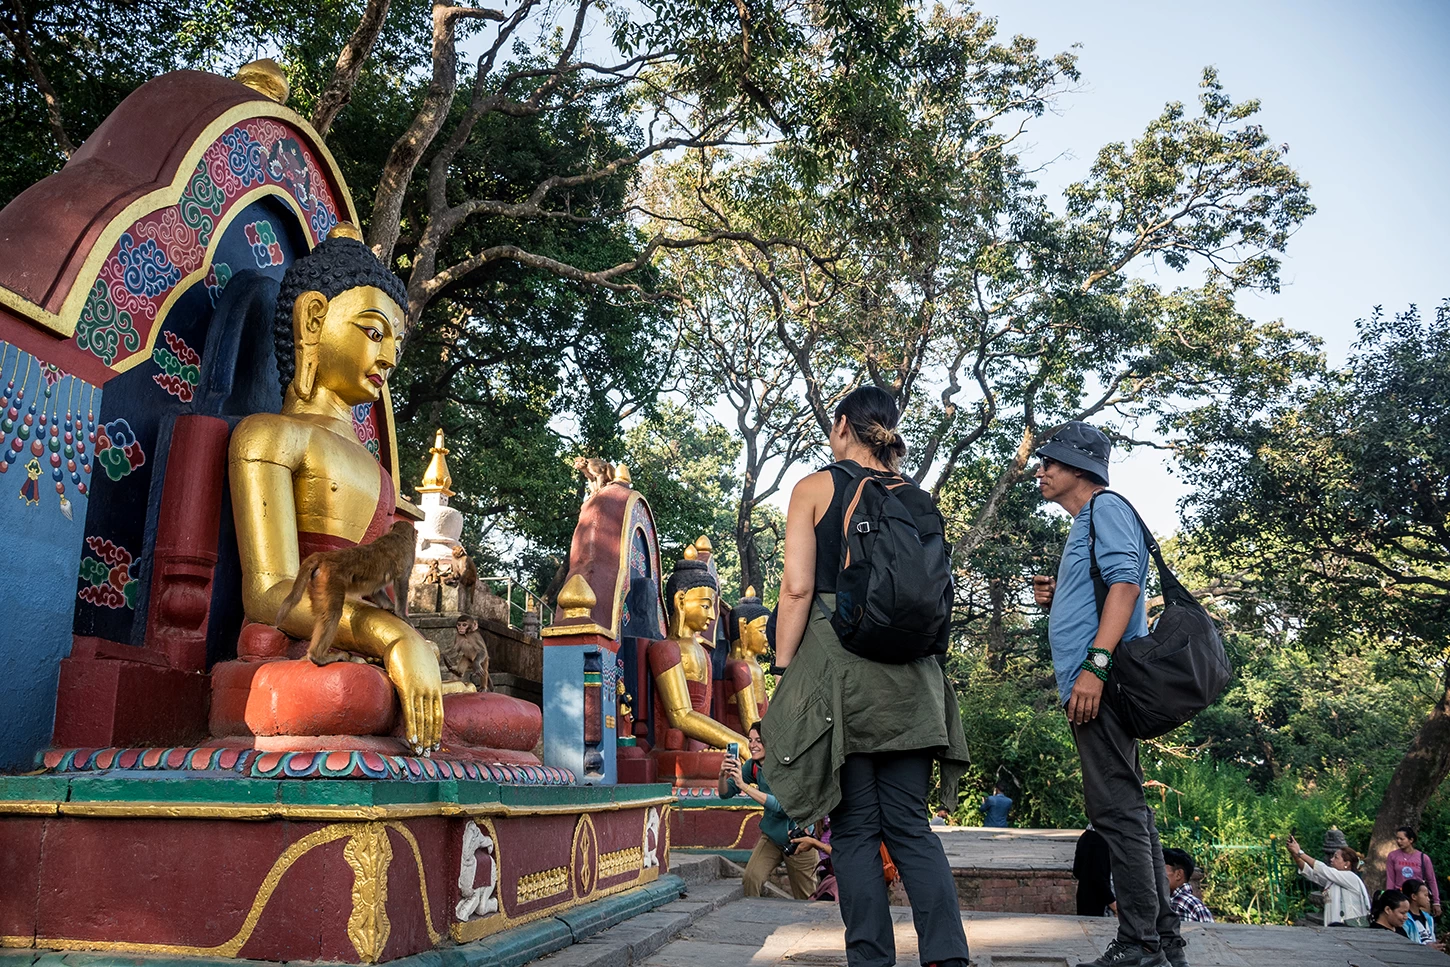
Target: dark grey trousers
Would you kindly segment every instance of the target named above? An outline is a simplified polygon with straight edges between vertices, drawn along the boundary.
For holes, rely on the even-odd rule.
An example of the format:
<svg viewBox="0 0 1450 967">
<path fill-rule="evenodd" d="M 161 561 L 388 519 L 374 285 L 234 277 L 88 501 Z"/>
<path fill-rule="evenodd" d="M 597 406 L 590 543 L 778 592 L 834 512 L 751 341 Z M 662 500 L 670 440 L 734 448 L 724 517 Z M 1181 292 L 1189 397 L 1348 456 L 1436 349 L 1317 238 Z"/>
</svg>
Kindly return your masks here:
<svg viewBox="0 0 1450 967">
<path fill-rule="evenodd" d="M 926 800 L 933 759 L 928 751 L 847 755 L 840 773 L 842 801 L 830 814 L 832 858 L 837 880 L 849 967 L 890 967 L 896 963 L 893 928 L 880 850 L 883 841 L 896 865 L 911 903 L 921 962 L 967 967 L 968 951 L 953 875 L 939 837 L 930 830 Z"/>
<path fill-rule="evenodd" d="M 1143 791 L 1138 744 L 1125 730 L 1113 710 L 1104 701 L 1096 718 L 1083 725 L 1072 727 L 1081 762 L 1087 817 L 1108 843 L 1114 890 L 1118 901 L 1118 939 L 1155 949 L 1163 942 L 1179 936 L 1179 919 L 1172 911 L 1161 846 L 1152 809 L 1147 805 Z"/>
</svg>

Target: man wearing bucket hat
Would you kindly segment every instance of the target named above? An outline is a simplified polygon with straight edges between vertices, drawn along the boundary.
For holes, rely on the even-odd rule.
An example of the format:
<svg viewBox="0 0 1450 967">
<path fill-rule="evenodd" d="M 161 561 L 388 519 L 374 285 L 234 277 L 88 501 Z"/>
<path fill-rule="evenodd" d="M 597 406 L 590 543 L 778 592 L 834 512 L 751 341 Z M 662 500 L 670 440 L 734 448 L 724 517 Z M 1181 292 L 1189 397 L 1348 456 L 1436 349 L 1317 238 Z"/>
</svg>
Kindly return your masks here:
<svg viewBox="0 0 1450 967">
<path fill-rule="evenodd" d="M 1063 507 L 1073 519 L 1056 578 L 1034 576 L 1034 598 L 1039 605 L 1050 606 L 1049 637 L 1060 698 L 1071 723 L 1081 762 L 1087 817 L 1108 843 L 1119 914 L 1118 936 L 1103 955 L 1082 967 L 1183 967 L 1187 964 L 1177 916 L 1172 913 L 1161 847 L 1152 810 L 1144 798 L 1137 743 L 1102 696 L 1118 642 L 1148 635 L 1143 590 L 1150 556 L 1134 511 L 1121 497 L 1106 491 L 1112 442 L 1102 432 L 1078 420 L 1067 423 L 1035 452 L 1041 461 L 1035 475 L 1042 497 Z M 1100 612 L 1090 569 L 1089 528 L 1090 514 L 1098 567 L 1108 590 Z"/>
</svg>

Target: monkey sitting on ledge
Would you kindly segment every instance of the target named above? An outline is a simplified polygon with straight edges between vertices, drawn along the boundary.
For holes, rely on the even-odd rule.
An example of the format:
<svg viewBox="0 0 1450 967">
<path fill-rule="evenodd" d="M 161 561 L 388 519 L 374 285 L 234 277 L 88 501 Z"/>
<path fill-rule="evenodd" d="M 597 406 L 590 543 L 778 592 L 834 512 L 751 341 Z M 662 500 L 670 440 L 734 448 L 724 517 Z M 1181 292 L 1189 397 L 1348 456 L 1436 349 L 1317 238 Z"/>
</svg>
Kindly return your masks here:
<svg viewBox="0 0 1450 967">
<path fill-rule="evenodd" d="M 594 457 L 586 458 L 581 456 L 575 459 L 573 465 L 575 470 L 583 474 L 586 479 L 588 495 L 592 495 L 597 493 L 605 486 L 616 479 L 616 469 L 613 464 L 603 459 Z"/>
<path fill-rule="evenodd" d="M 339 626 L 346 594 L 355 594 L 386 610 L 396 610 L 382 589 L 393 583 L 400 606 L 406 610 L 406 583 L 414 565 L 417 534 L 411 521 L 397 521 L 389 531 L 371 543 L 315 553 L 303 560 L 291 591 L 279 610 L 276 621 L 278 627 L 298 603 L 304 593 L 308 593 L 313 615 L 313 631 L 307 657 L 319 665 L 347 659 L 347 654 L 331 649 Z"/>
</svg>

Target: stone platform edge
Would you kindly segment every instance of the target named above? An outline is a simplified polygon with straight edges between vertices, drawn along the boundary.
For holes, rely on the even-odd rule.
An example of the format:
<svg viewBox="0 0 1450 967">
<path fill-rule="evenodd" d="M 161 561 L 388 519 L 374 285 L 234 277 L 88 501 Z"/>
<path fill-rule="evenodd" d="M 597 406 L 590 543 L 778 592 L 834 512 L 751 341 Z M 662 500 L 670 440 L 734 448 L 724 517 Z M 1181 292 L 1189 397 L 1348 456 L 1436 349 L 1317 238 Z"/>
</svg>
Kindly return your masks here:
<svg viewBox="0 0 1450 967">
<path fill-rule="evenodd" d="M 442 948 L 387 961 L 385 967 L 517 967 L 580 942 L 632 918 L 678 900 L 686 891 L 685 881 L 676 874 L 663 874 L 654 882 L 623 893 L 587 903 L 534 922 L 458 946 Z M 178 967 L 282 967 L 282 963 L 315 964 L 319 961 L 263 961 L 218 957 L 139 956 L 102 951 L 74 952 L 32 948 L 0 948 L 0 967 L 26 967 L 31 964 L 46 967 L 143 967 L 147 965 L 174 965 Z"/>
<path fill-rule="evenodd" d="M 443 780 L 428 782 L 393 780 L 203 778 L 184 774 L 152 774 L 146 776 L 48 775 L 0 776 L 0 816 L 13 815 L 238 819 L 393 819 L 430 816 L 508 816 L 607 811 L 660 806 L 676 802 L 668 784 L 621 786 L 517 786 L 489 781 Z"/>
</svg>

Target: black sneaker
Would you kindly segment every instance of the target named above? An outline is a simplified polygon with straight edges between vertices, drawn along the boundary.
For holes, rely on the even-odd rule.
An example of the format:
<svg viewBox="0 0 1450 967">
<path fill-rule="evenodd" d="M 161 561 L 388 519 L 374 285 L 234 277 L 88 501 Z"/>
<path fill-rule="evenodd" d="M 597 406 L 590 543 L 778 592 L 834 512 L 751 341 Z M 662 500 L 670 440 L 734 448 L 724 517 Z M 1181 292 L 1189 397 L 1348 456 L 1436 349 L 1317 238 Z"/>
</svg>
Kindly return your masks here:
<svg viewBox="0 0 1450 967">
<path fill-rule="evenodd" d="M 1092 961 L 1082 962 L 1078 967 L 1166 967 L 1169 963 L 1162 950 L 1150 950 L 1138 944 L 1115 940 L 1109 946 L 1102 956 Z"/>
<path fill-rule="evenodd" d="M 1189 967 L 1185 952 L 1186 942 L 1181 936 L 1162 941 L 1162 949 L 1171 967 Z"/>
</svg>

